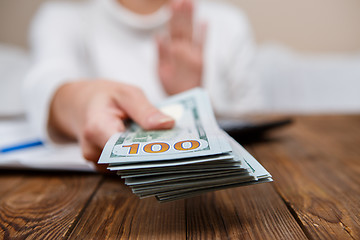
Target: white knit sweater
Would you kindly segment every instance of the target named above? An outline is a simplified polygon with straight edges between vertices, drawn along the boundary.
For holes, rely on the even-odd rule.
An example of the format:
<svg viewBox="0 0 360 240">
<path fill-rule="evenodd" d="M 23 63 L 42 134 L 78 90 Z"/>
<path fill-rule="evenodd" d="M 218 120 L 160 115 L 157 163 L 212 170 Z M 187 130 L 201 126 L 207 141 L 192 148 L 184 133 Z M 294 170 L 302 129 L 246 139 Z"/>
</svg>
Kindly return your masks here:
<svg viewBox="0 0 360 240">
<path fill-rule="evenodd" d="M 160 83 L 157 73 L 157 52 L 155 40 L 155 34 L 165 32 L 170 15 L 169 9 L 165 6 L 152 15 L 142 16 L 133 13 L 122 7 L 114 0 L 94 0 L 79 3 L 59 2 L 51 2 L 44 5 L 38 13 L 33 23 L 30 37 L 33 54 L 33 66 L 25 81 L 24 94 L 30 119 L 41 137 L 48 138 L 47 125 L 50 101 L 57 88 L 66 82 L 86 78 L 92 79 L 97 78 L 108 79 L 133 84 L 143 89 L 150 100 L 155 103 L 167 96 Z M 254 46 L 247 20 L 243 13 L 233 7 L 219 3 L 198 0 L 195 4 L 195 19 L 208 22 L 208 29 L 204 54 L 204 63 L 203 86 L 209 93 L 216 115 L 236 115 L 256 111 L 261 105 L 261 95 L 256 80 L 250 70 L 252 58 L 254 54 Z"/>
</svg>

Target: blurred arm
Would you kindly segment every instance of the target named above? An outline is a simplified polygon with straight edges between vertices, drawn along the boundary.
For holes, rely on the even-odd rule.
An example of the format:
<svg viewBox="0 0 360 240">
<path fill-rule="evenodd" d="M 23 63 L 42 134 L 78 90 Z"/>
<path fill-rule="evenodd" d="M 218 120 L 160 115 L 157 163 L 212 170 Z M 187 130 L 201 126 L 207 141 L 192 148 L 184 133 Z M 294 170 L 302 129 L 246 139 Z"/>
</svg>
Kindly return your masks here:
<svg viewBox="0 0 360 240">
<path fill-rule="evenodd" d="M 43 6 L 39 11 L 32 24 L 30 36 L 30 42 L 32 51 L 33 65 L 25 81 L 23 92 L 27 112 L 31 122 L 40 136 L 45 139 L 50 140 L 51 129 L 48 129 L 48 120 L 50 104 L 54 94 L 59 87 L 67 82 L 87 76 L 87 71 L 83 64 L 81 33 L 81 11 L 79 6 L 68 3 L 50 3 Z"/>
</svg>

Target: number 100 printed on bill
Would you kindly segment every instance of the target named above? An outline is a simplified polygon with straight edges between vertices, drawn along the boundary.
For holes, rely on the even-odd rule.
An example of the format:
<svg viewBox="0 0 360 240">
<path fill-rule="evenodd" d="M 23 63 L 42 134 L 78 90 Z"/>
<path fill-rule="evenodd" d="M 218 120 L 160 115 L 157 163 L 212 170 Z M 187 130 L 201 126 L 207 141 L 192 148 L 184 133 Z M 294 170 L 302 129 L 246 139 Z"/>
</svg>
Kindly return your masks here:
<svg viewBox="0 0 360 240">
<path fill-rule="evenodd" d="M 179 152 L 196 151 L 201 150 L 208 147 L 208 143 L 203 140 L 185 140 L 181 141 L 178 141 L 172 144 L 165 142 L 138 143 L 134 143 L 129 145 L 116 145 L 113 150 L 113 154 L 119 156 L 133 155 L 142 154 L 163 154 L 161 153 L 169 154 L 173 153 L 177 154 Z"/>
</svg>

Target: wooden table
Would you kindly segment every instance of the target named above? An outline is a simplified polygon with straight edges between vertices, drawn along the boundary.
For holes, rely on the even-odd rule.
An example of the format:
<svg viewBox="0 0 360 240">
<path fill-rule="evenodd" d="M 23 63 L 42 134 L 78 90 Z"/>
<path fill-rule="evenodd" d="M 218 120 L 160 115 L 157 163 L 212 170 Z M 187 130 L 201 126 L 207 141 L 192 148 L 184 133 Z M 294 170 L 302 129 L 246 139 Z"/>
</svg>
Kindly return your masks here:
<svg viewBox="0 0 360 240">
<path fill-rule="evenodd" d="M 273 176 L 275 182 L 208 193 L 194 198 L 161 204 L 154 199 L 140 200 L 132 194 L 119 178 L 93 174 L 71 173 L 37 173 L 0 171 L 0 238 L 33 239 L 166 239 L 360 239 L 360 116 L 301 116 L 295 118 L 295 124 L 289 127 L 272 133 L 269 140 L 245 146 L 263 165 Z"/>
</svg>

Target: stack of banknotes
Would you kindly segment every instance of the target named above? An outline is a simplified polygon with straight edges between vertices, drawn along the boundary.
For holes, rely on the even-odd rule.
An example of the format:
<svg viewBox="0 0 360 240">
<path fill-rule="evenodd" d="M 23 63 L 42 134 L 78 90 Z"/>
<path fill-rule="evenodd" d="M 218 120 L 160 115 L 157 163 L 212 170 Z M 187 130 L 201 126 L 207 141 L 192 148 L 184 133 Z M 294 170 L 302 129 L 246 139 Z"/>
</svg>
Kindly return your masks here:
<svg viewBox="0 0 360 240">
<path fill-rule="evenodd" d="M 272 181 L 271 175 L 239 144 L 218 127 L 208 96 L 202 89 L 197 88 L 172 97 L 158 106 L 163 112 L 173 117 L 176 121 L 175 127 L 169 130 L 151 131 L 145 131 L 132 122 L 125 132 L 115 134 L 108 141 L 99 160 L 98 164 L 108 164 L 108 170 L 115 171 L 124 179 L 126 184 L 132 189 L 133 193 L 142 198 L 154 196 L 162 202 L 191 197 L 205 192 Z"/>
</svg>

